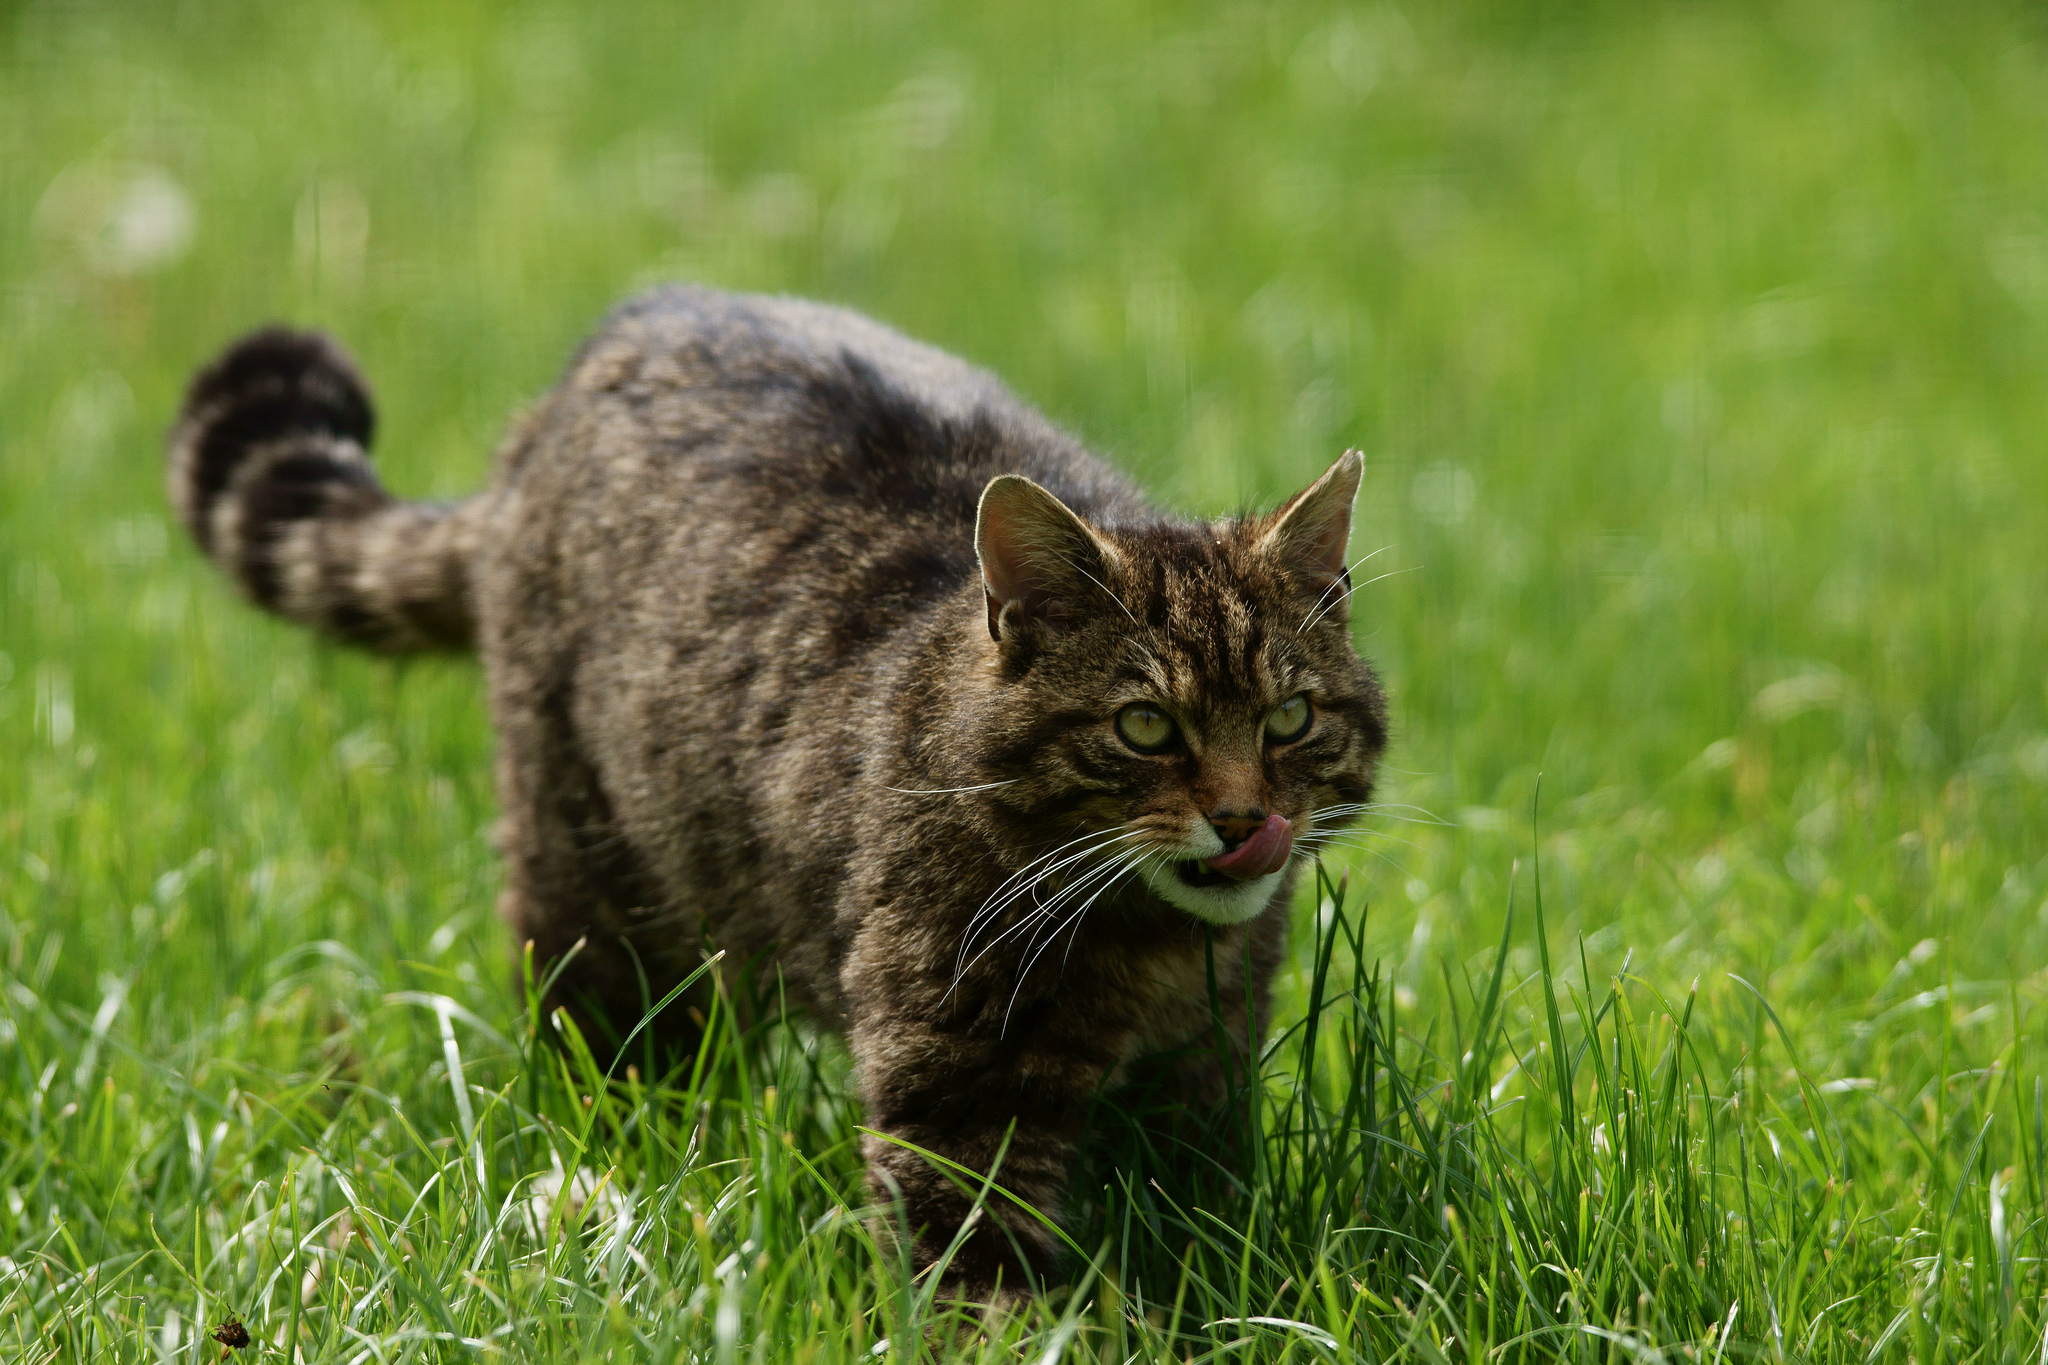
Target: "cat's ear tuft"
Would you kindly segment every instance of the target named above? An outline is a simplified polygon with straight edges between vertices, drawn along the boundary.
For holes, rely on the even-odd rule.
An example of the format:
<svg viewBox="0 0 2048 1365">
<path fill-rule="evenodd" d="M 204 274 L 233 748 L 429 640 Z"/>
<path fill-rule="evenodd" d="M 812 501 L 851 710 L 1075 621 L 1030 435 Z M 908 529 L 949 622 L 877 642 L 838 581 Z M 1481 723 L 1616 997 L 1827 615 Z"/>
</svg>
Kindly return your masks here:
<svg viewBox="0 0 2048 1365">
<path fill-rule="evenodd" d="M 989 632 L 998 643 L 1010 638 L 1028 620 L 1056 622 L 1076 615 L 1092 586 L 1099 587 L 1116 552 L 1054 494 L 1027 478 L 1005 474 L 991 480 L 981 494 L 974 541 L 985 588 Z"/>
<path fill-rule="evenodd" d="M 1328 616 L 1340 622 L 1348 621 L 1350 589 L 1347 560 L 1354 505 L 1362 477 L 1362 454 L 1349 450 L 1317 480 L 1275 513 L 1259 545 L 1328 605 Z"/>
</svg>

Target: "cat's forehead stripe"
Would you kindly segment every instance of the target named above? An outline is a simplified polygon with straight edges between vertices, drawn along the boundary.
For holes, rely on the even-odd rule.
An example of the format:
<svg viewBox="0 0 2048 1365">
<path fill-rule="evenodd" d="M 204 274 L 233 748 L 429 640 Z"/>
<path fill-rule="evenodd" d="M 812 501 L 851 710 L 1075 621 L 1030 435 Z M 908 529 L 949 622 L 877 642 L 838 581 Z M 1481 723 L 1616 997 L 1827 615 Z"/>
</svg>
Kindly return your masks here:
<svg viewBox="0 0 2048 1365">
<path fill-rule="evenodd" d="M 1156 527 L 1124 535 L 1125 558 L 1119 596 L 1141 630 L 1126 637 L 1122 670 L 1134 682 L 1189 713 L 1269 705 L 1278 699 L 1290 671 L 1279 636 L 1269 627 L 1274 604 L 1266 600 L 1274 586 L 1261 561 L 1246 556 L 1237 524 L 1225 522 L 1204 528 Z"/>
</svg>

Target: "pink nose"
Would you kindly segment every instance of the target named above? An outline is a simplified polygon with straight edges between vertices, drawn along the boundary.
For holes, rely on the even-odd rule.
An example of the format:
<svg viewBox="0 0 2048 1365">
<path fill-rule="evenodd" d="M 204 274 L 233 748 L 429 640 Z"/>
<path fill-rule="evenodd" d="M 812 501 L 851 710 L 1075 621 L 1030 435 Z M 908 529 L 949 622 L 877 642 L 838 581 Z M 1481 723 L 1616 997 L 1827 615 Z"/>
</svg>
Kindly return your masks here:
<svg viewBox="0 0 2048 1365">
<path fill-rule="evenodd" d="M 1284 816 L 1273 814 L 1268 816 L 1263 824 L 1234 850 L 1203 862 L 1206 868 L 1238 880 L 1247 880 L 1279 871 L 1285 866 L 1291 853 L 1292 837 L 1291 824 Z"/>
</svg>

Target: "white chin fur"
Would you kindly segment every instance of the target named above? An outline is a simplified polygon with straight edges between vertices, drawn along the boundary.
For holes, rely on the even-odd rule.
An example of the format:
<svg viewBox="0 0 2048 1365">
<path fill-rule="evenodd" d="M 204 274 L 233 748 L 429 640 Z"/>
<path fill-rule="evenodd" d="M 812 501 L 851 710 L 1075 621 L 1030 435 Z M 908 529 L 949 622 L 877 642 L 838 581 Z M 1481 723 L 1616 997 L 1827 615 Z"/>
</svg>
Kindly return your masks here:
<svg viewBox="0 0 2048 1365">
<path fill-rule="evenodd" d="M 1148 867 L 1145 874 L 1150 889 L 1164 900 L 1200 919 L 1216 925 L 1230 925 L 1245 922 L 1263 911 L 1277 891 L 1285 869 L 1248 880 L 1215 887 L 1194 887 L 1181 880 L 1172 864 Z"/>
</svg>

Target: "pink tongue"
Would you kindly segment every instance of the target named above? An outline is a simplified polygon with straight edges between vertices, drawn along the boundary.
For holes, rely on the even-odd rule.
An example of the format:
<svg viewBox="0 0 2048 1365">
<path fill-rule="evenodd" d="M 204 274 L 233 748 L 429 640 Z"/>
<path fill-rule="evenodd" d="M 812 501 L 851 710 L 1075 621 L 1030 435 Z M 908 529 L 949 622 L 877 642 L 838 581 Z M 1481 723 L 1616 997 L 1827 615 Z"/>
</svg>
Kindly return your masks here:
<svg viewBox="0 0 2048 1365">
<path fill-rule="evenodd" d="M 1291 851 L 1292 837 L 1290 821 L 1277 814 L 1269 815 L 1262 827 L 1237 848 L 1221 856 L 1203 861 L 1205 868 L 1238 880 L 1247 880 L 1278 871 L 1285 866 Z"/>
</svg>

